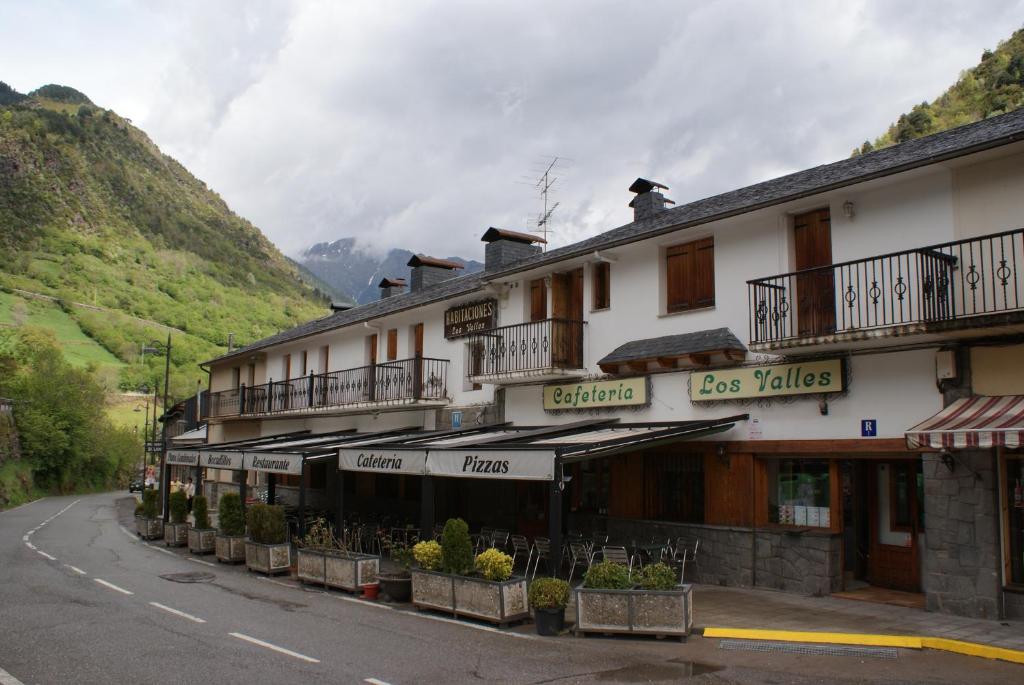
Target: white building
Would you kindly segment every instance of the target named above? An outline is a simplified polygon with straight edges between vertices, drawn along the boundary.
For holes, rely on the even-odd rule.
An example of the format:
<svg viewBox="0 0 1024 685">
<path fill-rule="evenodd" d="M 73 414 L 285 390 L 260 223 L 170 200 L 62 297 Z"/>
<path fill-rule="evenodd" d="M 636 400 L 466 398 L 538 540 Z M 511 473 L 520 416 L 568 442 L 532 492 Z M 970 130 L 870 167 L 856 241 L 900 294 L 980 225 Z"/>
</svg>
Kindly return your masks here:
<svg viewBox="0 0 1024 685">
<path fill-rule="evenodd" d="M 661 185 L 638 178 L 631 188 L 636 221 L 576 244 L 544 252 L 534 236 L 489 228 L 485 272 L 456 277 L 455 265 L 421 255 L 414 258 L 409 293 L 399 281 L 384 280 L 381 300 L 309 322 L 210 361 L 210 451 L 196 454 L 200 466 L 208 455 L 232 453 L 235 468 L 252 464 L 242 453 L 296 454 L 290 476 L 271 478 L 278 498 L 301 494 L 307 506 L 420 523 L 427 531 L 449 515 L 558 543 L 567 536 L 605 534 L 628 544 L 680 538 L 701 540 L 695 572 L 698 581 L 822 594 L 872 585 L 922 594 L 930 609 L 986 617 L 1024 614 L 1024 457 L 1018 448 L 1024 425 L 1024 229 L 1024 112 L 1018 112 L 669 209 Z"/>
</svg>

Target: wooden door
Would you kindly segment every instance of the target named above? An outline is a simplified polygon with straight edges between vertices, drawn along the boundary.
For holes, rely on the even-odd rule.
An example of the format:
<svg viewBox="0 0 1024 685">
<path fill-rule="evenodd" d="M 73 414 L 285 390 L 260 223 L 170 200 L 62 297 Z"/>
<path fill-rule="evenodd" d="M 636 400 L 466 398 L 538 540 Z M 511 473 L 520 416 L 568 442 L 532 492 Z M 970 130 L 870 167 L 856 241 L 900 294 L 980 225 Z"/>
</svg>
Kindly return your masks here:
<svg viewBox="0 0 1024 685">
<path fill-rule="evenodd" d="M 418 323 L 413 326 L 413 372 L 414 396 L 417 400 L 423 396 L 424 364 L 423 360 L 424 352 L 423 348 L 424 342 L 424 323 Z"/>
<path fill-rule="evenodd" d="M 387 360 L 392 361 L 396 360 L 398 355 L 398 329 L 389 329 L 387 333 Z"/>
<path fill-rule="evenodd" d="M 869 470 L 868 484 L 870 512 L 869 537 L 868 582 L 875 586 L 910 592 L 920 592 L 920 560 L 918 540 L 919 528 L 918 476 L 921 463 L 917 460 L 900 460 L 873 464 Z"/>
<path fill-rule="evenodd" d="M 572 271 L 552 275 L 552 359 L 553 365 L 565 368 L 582 368 L 582 337 L 581 322 L 583 318 L 583 269 L 579 268 Z"/>
<path fill-rule="evenodd" d="M 377 334 L 373 334 L 367 337 L 367 355 L 368 365 L 366 369 L 366 384 L 364 392 L 368 400 L 373 401 L 376 397 L 376 385 L 378 354 L 378 338 Z"/>
<path fill-rule="evenodd" d="M 530 282 L 530 321 L 540 321 L 547 318 L 547 286 L 544 278 L 539 278 Z"/>
<path fill-rule="evenodd" d="M 800 336 L 818 336 L 832 334 L 836 331 L 835 290 L 833 271 L 830 267 L 832 262 L 830 222 L 830 213 L 828 207 L 796 216 L 794 222 L 795 268 L 799 271 L 817 269 L 811 272 L 799 274 L 796 279 L 797 319 L 798 332 Z"/>
<path fill-rule="evenodd" d="M 291 355 L 288 354 L 283 356 L 282 365 L 283 383 L 277 386 L 280 390 L 274 402 L 275 409 L 278 407 L 278 397 L 282 408 L 287 409 L 291 407 L 291 386 L 290 382 L 292 374 L 292 364 Z M 272 393 L 275 388 L 271 388 Z"/>
</svg>

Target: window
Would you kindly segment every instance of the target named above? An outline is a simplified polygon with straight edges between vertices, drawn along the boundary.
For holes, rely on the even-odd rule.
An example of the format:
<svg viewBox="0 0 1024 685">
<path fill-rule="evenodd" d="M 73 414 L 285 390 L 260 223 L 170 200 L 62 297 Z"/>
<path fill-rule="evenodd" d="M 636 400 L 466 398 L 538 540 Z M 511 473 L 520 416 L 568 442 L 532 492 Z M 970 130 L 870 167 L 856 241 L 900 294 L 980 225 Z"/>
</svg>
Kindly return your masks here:
<svg viewBox="0 0 1024 685">
<path fill-rule="evenodd" d="M 593 268 L 592 277 L 593 299 L 593 310 L 599 310 L 610 308 L 610 264 L 607 262 L 597 262 Z"/>
<path fill-rule="evenodd" d="M 231 370 L 231 389 L 238 389 L 240 386 L 241 371 L 240 367 L 233 367 Z"/>
<path fill-rule="evenodd" d="M 830 463 L 826 460 L 783 459 L 767 461 L 769 521 L 776 524 L 826 528 L 831 527 L 830 494 Z"/>
<path fill-rule="evenodd" d="M 704 523 L 704 500 L 705 494 L 704 461 L 703 455 L 699 453 L 668 453 L 661 452 L 645 455 L 645 506 L 644 518 L 651 520 L 673 521 L 688 523 Z"/>
<path fill-rule="evenodd" d="M 327 373 L 329 369 L 329 345 L 325 345 L 320 348 L 318 359 L 319 371 L 322 374 Z"/>
<path fill-rule="evenodd" d="M 923 477 L 920 461 L 907 461 L 903 462 L 893 462 L 890 467 L 889 484 L 890 527 L 891 531 L 914 532 L 912 524 L 916 521 L 918 531 L 924 530 L 923 503 Z"/>
<path fill-rule="evenodd" d="M 398 355 L 398 329 L 389 329 L 387 333 L 387 360 L 390 361 L 396 360 Z"/>
<path fill-rule="evenodd" d="M 714 242 L 712 237 L 692 242 L 667 248 L 666 253 L 666 308 L 669 313 L 714 306 Z"/>
<path fill-rule="evenodd" d="M 484 357 L 483 346 L 480 342 L 465 343 L 464 350 L 464 367 L 466 371 L 463 378 L 463 391 L 473 391 L 482 389 L 482 384 L 470 381 L 470 376 L 477 376 L 482 374 Z"/>
<path fill-rule="evenodd" d="M 281 380 L 290 380 L 291 378 L 292 365 L 291 364 L 291 354 L 287 354 L 283 356 L 282 361 L 281 373 L 282 373 Z"/>
</svg>

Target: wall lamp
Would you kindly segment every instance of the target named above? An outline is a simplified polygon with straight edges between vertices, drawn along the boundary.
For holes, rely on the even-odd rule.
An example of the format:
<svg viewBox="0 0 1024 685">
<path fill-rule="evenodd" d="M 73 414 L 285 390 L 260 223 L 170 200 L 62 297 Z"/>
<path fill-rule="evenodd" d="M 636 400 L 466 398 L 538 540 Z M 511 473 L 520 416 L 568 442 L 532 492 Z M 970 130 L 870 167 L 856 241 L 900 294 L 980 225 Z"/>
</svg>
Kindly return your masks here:
<svg viewBox="0 0 1024 685">
<path fill-rule="evenodd" d="M 939 453 L 940 460 L 950 473 L 955 472 L 956 460 L 951 452 L 947 449 L 942 449 Z"/>
<path fill-rule="evenodd" d="M 842 208 L 844 216 L 848 219 L 852 220 L 855 215 L 855 207 L 852 201 L 847 200 L 843 203 Z"/>
<path fill-rule="evenodd" d="M 728 468 L 731 464 L 731 459 L 727 452 L 727 448 L 725 444 L 720 443 L 716 445 L 715 450 L 717 458 L 720 464 Z"/>
</svg>

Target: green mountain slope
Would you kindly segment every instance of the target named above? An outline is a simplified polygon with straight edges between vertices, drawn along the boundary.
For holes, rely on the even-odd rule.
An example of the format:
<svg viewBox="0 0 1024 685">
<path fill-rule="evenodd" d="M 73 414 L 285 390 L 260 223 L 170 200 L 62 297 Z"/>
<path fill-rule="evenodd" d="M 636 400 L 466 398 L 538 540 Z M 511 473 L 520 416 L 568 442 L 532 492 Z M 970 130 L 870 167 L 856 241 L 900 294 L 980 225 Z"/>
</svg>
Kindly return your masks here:
<svg viewBox="0 0 1024 685">
<path fill-rule="evenodd" d="M 1024 106 L 1024 29 L 1020 29 L 993 51 L 985 50 L 977 66 L 963 72 L 957 82 L 931 103 L 925 102 L 915 106 L 889 127 L 888 131 L 873 142 L 867 141 L 853 151 L 853 156 L 981 120 L 990 116 L 1009 112 Z"/>
<path fill-rule="evenodd" d="M 59 339 L 83 341 L 66 327 L 73 325 L 103 350 L 91 350 L 93 364 L 114 369 L 115 383 L 126 390 L 152 384 L 163 375 L 163 359 L 153 353 L 140 360 L 141 346 L 155 341 L 162 350 L 169 326 L 181 332 L 173 332 L 173 390 L 178 397 L 193 393 L 202 373 L 195 364 L 223 352 L 230 332 L 241 345 L 326 312 L 326 300 L 256 228 L 232 212 L 221 198 L 174 160 L 160 152 L 142 131 L 111 111 L 95 107 L 86 96 L 68 87 L 49 85 L 24 97 L 0 82 L 0 288 L 8 293 L 0 312 L 0 336 L 12 327 L 33 323 L 56 332 Z M 21 291 L 59 298 L 48 304 Z M 68 358 L 81 363 L 65 345 Z M 55 331 L 57 321 L 65 330 Z"/>
</svg>

